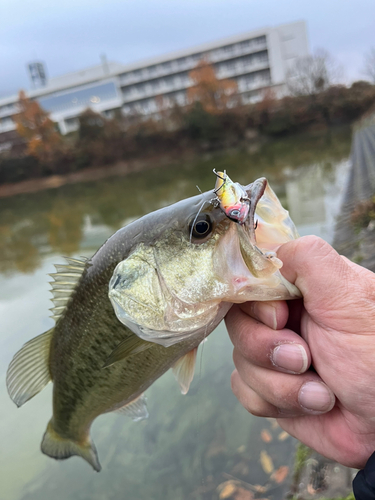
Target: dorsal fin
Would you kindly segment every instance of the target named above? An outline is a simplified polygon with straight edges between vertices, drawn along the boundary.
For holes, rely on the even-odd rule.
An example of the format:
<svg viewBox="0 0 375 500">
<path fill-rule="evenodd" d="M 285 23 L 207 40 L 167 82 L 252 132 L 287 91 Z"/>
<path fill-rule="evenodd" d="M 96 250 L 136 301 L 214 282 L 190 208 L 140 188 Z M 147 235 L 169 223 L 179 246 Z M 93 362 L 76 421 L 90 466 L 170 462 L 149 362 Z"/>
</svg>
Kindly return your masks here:
<svg viewBox="0 0 375 500">
<path fill-rule="evenodd" d="M 76 258 L 64 257 L 68 264 L 66 265 L 55 265 L 57 273 L 51 273 L 50 276 L 55 280 L 50 283 L 52 288 L 51 293 L 54 295 L 52 300 L 54 307 L 50 309 L 53 313 L 51 317 L 57 322 L 63 313 L 74 289 L 85 269 L 87 264 L 87 258 L 77 259 Z"/>
<path fill-rule="evenodd" d="M 25 344 L 14 356 L 8 368 L 6 381 L 9 394 L 14 403 L 19 407 L 41 391 L 51 380 L 49 368 L 49 360 L 50 344 L 54 328 L 34 338 Z"/>
<path fill-rule="evenodd" d="M 130 356 L 137 354 L 146 350 L 155 345 L 154 343 L 145 341 L 133 334 L 120 343 L 112 352 L 108 358 L 103 366 L 103 368 L 107 367 L 117 362 L 125 359 Z"/>
<path fill-rule="evenodd" d="M 189 388 L 194 376 L 196 358 L 198 346 L 190 351 L 178 360 L 173 366 L 172 370 L 174 375 L 180 386 L 181 392 L 183 394 L 187 394 Z"/>
<path fill-rule="evenodd" d="M 146 404 L 146 398 L 144 394 L 141 394 L 138 398 L 118 409 L 114 411 L 130 417 L 135 421 L 139 421 L 145 419 L 149 416 Z"/>
</svg>

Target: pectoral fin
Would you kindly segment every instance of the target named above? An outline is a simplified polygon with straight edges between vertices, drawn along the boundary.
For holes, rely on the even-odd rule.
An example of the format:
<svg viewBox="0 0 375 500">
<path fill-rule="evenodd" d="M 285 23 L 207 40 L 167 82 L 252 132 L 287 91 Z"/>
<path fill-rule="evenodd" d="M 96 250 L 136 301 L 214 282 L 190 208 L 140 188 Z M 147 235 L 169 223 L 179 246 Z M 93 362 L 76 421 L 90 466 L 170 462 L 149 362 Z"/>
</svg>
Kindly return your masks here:
<svg viewBox="0 0 375 500">
<path fill-rule="evenodd" d="M 51 375 L 49 369 L 49 360 L 50 344 L 54 328 L 36 337 L 25 344 L 14 356 L 8 368 L 6 381 L 9 394 L 14 403 L 19 407 L 41 391 L 51 380 Z"/>
<path fill-rule="evenodd" d="M 189 388 L 194 376 L 195 366 L 198 347 L 197 347 L 190 351 L 178 360 L 173 366 L 172 370 L 174 375 L 180 386 L 182 394 L 187 394 Z"/>
<path fill-rule="evenodd" d="M 107 367 L 117 362 L 125 359 L 133 355 L 138 354 L 148 349 L 154 345 L 153 343 L 145 341 L 141 339 L 134 334 L 127 338 L 118 345 L 112 352 L 108 358 L 103 366 L 103 368 Z"/>
</svg>

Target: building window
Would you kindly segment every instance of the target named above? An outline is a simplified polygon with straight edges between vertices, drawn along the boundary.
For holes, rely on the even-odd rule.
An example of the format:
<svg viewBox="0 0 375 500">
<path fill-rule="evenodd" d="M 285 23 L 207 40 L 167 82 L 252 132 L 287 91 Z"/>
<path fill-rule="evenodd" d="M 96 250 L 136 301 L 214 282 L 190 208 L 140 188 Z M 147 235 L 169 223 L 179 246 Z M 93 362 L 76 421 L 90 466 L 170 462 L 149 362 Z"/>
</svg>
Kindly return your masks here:
<svg viewBox="0 0 375 500">
<path fill-rule="evenodd" d="M 180 58 L 178 59 L 177 60 L 177 64 L 180 69 L 184 68 L 186 64 L 186 58 Z"/>
<path fill-rule="evenodd" d="M 150 66 L 148 69 L 148 73 L 150 77 L 152 77 L 156 75 L 156 66 Z"/>
<path fill-rule="evenodd" d="M 137 92 L 140 94 L 144 94 L 145 90 L 144 85 L 142 84 L 138 85 L 136 85 L 136 88 L 135 86 Z"/>
<path fill-rule="evenodd" d="M 242 41 L 240 44 L 240 49 L 244 51 L 248 50 L 250 47 L 250 40 L 245 40 L 247 41 Z"/>
<path fill-rule="evenodd" d="M 65 125 L 68 132 L 70 131 L 77 130 L 79 127 L 79 122 L 78 118 L 74 117 L 73 118 L 69 118 L 65 119 Z"/>
<path fill-rule="evenodd" d="M 268 61 L 268 56 L 267 51 L 265 51 L 258 54 L 258 61 L 260 62 L 264 62 Z"/>
<path fill-rule="evenodd" d="M 174 78 L 172 77 L 168 77 L 163 79 L 164 85 L 167 87 L 172 87 L 173 85 Z"/>
<path fill-rule="evenodd" d="M 10 117 L 6 117 L 1 119 L 0 120 L 0 131 L 6 131 L 13 128 L 14 127 L 14 123 L 12 118 Z"/>
<path fill-rule="evenodd" d="M 263 36 L 258 37 L 254 39 L 255 44 L 260 45 L 265 43 L 266 42 L 266 38 L 263 34 Z"/>
<path fill-rule="evenodd" d="M 234 61 L 229 61 L 223 64 L 225 70 L 231 72 L 234 70 Z"/>
<path fill-rule="evenodd" d="M 122 107 L 122 112 L 124 115 L 128 115 L 132 113 L 132 107 L 130 105 L 126 105 Z"/>
<path fill-rule="evenodd" d="M 268 70 L 261 72 L 261 75 L 260 75 L 263 82 L 265 82 L 269 83 L 270 81 L 270 72 Z"/>
<path fill-rule="evenodd" d="M 233 47 L 234 49 L 233 45 L 226 45 L 228 46 L 224 46 L 223 48 L 225 55 L 232 55 L 233 53 Z"/>
<path fill-rule="evenodd" d="M 170 61 L 163 63 L 162 66 L 163 71 L 169 72 L 171 69 L 171 65 Z"/>
<path fill-rule="evenodd" d="M 184 106 L 186 103 L 186 99 L 185 92 L 178 92 L 176 96 L 176 102 L 179 104 L 177 105 Z"/>
</svg>

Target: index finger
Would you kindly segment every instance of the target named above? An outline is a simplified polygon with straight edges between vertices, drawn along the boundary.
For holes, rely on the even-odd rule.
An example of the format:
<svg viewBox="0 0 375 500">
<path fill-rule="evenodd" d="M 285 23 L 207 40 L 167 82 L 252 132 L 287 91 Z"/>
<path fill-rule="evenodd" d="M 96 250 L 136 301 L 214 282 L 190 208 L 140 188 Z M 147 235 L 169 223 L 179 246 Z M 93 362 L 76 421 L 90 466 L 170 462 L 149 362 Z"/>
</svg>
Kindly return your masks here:
<svg viewBox="0 0 375 500">
<path fill-rule="evenodd" d="M 280 371 L 291 373 L 302 373 L 306 371 L 311 362 L 311 358 L 309 349 L 305 341 L 293 331 L 286 329 L 275 330 L 251 317 L 242 310 L 240 306 L 234 305 L 227 315 L 225 319 L 229 335 L 235 348 L 251 364 Z"/>
</svg>

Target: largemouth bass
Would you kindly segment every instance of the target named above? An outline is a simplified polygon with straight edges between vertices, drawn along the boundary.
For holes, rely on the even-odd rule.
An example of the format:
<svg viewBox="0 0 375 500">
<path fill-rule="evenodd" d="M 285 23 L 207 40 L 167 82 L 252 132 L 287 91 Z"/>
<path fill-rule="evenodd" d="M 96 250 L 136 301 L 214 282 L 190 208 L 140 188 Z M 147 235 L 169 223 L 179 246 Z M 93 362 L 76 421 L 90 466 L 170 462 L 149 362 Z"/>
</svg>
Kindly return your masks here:
<svg viewBox="0 0 375 500">
<path fill-rule="evenodd" d="M 53 414 L 41 443 L 42 452 L 56 459 L 64 459 L 74 455 L 82 456 L 97 472 L 100 466 L 96 450 L 90 436 L 90 428 L 94 419 L 105 412 L 120 411 L 136 420 L 148 417 L 144 392 L 155 380 L 172 367 L 183 394 L 187 393 L 194 374 L 195 360 L 198 346 L 220 322 L 233 304 L 253 300 L 279 300 L 300 297 L 299 290 L 283 278 L 279 270 L 282 264 L 273 252 L 278 246 L 298 236 L 295 226 L 264 178 L 246 186 L 233 183 L 225 173 L 218 173 L 218 182 L 215 189 L 180 202 L 147 215 L 121 229 L 108 239 L 92 258 L 85 260 L 67 258 L 68 265 L 57 265 L 52 284 L 55 327 L 26 343 L 14 357 L 7 371 L 7 384 L 10 397 L 19 407 L 42 390 L 49 382 L 53 381 Z"/>
</svg>

